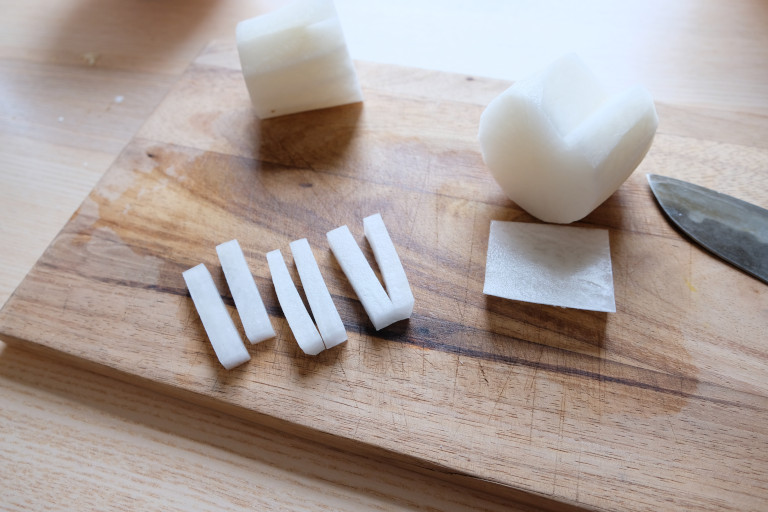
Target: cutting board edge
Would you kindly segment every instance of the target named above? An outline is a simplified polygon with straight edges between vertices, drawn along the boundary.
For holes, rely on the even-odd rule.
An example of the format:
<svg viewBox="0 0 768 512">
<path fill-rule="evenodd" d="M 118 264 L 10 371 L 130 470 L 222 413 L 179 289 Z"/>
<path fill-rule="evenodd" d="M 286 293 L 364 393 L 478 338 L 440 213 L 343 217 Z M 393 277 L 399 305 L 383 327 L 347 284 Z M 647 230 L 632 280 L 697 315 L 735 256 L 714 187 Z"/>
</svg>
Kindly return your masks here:
<svg viewBox="0 0 768 512">
<path fill-rule="evenodd" d="M 109 378 L 177 400 L 231 416 L 240 420 L 312 442 L 316 442 L 327 448 L 364 456 L 407 470 L 434 477 L 451 484 L 459 485 L 468 489 L 493 495 L 507 502 L 532 506 L 542 510 L 565 511 L 580 511 L 588 509 L 566 500 L 557 500 L 533 491 L 459 470 L 405 453 L 399 452 L 354 439 L 342 437 L 237 405 L 165 383 L 160 382 L 54 348 L 47 345 L 24 339 L 0 331 L 0 342 L 6 343 L 6 350 L 20 350 L 47 358 L 58 364 L 68 365 Z M 0 350 L 0 358 L 4 352 Z"/>
</svg>

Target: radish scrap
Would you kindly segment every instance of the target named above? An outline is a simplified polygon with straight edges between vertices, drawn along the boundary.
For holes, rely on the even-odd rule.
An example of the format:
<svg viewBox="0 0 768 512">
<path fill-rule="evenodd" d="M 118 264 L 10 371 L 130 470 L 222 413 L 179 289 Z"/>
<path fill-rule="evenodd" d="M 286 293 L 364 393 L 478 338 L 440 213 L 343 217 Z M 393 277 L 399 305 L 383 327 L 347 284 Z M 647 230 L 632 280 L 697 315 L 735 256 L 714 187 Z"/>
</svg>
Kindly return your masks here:
<svg viewBox="0 0 768 512">
<path fill-rule="evenodd" d="M 232 240 L 221 244 L 216 247 L 219 259 L 243 326 L 247 338 L 253 344 L 272 338 L 276 335 L 256 284 L 250 271 L 241 248 L 237 240 Z"/>
<path fill-rule="evenodd" d="M 229 370 L 249 360 L 250 356 L 244 345 L 228 311 L 221 298 L 211 275 L 203 263 L 183 272 L 183 277 L 212 346 L 220 363 Z"/>
<path fill-rule="evenodd" d="M 346 225 L 342 226 L 327 233 L 330 247 L 377 331 L 396 322 L 410 317 L 413 309 L 414 298 L 400 259 L 379 213 L 364 219 L 365 235 L 370 244 L 387 288 L 386 293 L 365 257 Z"/>
<path fill-rule="evenodd" d="M 286 266 L 280 250 L 273 250 L 266 255 L 277 297 L 286 319 L 297 342 L 302 351 L 309 355 L 316 355 L 325 349 L 321 336 L 311 318 L 295 286 Z"/>
<path fill-rule="evenodd" d="M 299 112 L 363 101 L 355 70 L 347 48 L 343 32 L 332 0 L 296 0 L 279 9 L 239 23 L 236 29 L 238 51 L 246 84 L 257 115 L 263 119 Z"/>
<path fill-rule="evenodd" d="M 502 189 L 512 201 L 532 215 L 546 222 L 569 223 L 583 218 L 608 198 L 630 175 L 643 159 L 650 147 L 659 123 L 652 97 L 646 89 L 637 86 L 611 96 L 576 55 L 569 55 L 556 61 L 539 74 L 516 82 L 488 105 L 481 117 L 478 136 L 484 161 Z"/>
<path fill-rule="evenodd" d="M 308 242 L 305 238 L 291 242 L 290 246 L 306 297 L 313 315 L 325 348 L 329 349 L 347 340 L 347 334 L 337 309 L 334 304 Z"/>
<path fill-rule="evenodd" d="M 608 230 L 546 224 L 492 221 L 487 255 L 484 294 L 515 300 L 564 307 L 607 312 L 616 312 Z"/>
</svg>

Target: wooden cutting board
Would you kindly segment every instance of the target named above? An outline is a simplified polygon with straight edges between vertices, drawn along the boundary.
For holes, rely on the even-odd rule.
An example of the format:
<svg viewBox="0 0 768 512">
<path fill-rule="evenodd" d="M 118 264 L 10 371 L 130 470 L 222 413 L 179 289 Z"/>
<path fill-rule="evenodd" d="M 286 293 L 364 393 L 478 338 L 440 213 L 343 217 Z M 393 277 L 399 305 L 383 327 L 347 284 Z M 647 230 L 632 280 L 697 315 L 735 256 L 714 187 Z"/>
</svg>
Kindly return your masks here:
<svg viewBox="0 0 768 512">
<path fill-rule="evenodd" d="M 260 121 L 253 116 L 231 42 L 210 46 L 187 72 L 87 198 L 0 312 L 0 335 L 7 342 L 62 355 L 94 369 L 316 439 L 477 482 L 489 482 L 562 502 L 596 508 L 758 509 L 768 500 L 768 287 L 701 251 L 669 226 L 653 201 L 644 176 L 650 172 L 679 177 L 768 207 L 768 119 L 737 113 L 659 104 L 660 129 L 650 153 L 635 174 L 603 205 L 577 225 L 609 228 L 617 308 L 611 315 L 502 300 L 482 294 L 490 220 L 536 221 L 503 196 L 484 168 L 475 136 L 483 106 L 510 84 L 501 81 L 369 63 L 357 63 L 366 103 Z M 250 348 L 251 362 L 228 372 L 217 363 L 183 282 L 181 271 L 202 262 L 209 268 L 236 318 L 217 259 L 215 245 L 233 238 L 240 240 L 279 336 Z M 412 319 L 375 332 L 329 249 L 324 233 L 346 223 L 370 258 L 362 233 L 362 217 L 380 211 L 406 269 L 417 301 Z M 348 343 L 310 358 L 300 352 L 277 303 L 265 258 L 266 251 L 281 249 L 291 269 L 289 241 L 307 237 L 349 333 Z"/>
</svg>

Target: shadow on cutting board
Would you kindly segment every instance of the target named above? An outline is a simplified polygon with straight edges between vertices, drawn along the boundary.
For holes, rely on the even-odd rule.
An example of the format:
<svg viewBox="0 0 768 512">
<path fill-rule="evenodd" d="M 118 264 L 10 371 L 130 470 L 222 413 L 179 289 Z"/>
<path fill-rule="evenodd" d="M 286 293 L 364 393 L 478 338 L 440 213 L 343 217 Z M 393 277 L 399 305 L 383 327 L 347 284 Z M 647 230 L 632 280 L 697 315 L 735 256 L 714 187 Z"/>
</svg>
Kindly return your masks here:
<svg viewBox="0 0 768 512">
<path fill-rule="evenodd" d="M 499 334 L 516 337 L 523 337 L 531 342 L 557 348 L 582 352 L 597 355 L 604 344 L 608 313 L 582 310 L 516 301 L 490 296 L 485 296 L 488 326 L 490 331 Z"/>
<path fill-rule="evenodd" d="M 264 120 L 254 119 L 254 136 L 258 138 L 258 154 L 254 157 L 261 161 L 290 168 L 298 168 L 314 170 L 322 170 L 337 167 L 347 157 L 347 151 L 355 137 L 363 108 L 362 102 L 346 105 L 277 117 Z"/>
</svg>

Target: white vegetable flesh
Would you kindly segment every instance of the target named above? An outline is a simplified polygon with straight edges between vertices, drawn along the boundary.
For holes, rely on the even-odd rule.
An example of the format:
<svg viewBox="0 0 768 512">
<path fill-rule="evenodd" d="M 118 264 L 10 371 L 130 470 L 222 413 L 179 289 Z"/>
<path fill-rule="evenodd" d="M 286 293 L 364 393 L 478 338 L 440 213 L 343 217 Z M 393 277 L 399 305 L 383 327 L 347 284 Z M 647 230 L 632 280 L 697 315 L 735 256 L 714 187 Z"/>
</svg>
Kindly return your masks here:
<svg viewBox="0 0 768 512">
<path fill-rule="evenodd" d="M 244 78 L 257 114 L 261 119 L 362 101 L 362 96 L 356 74 L 332 0 L 295 0 L 282 8 L 258 17 L 240 22 L 236 29 L 237 44 Z"/>
<path fill-rule="evenodd" d="M 481 117 L 478 135 L 484 160 L 495 179 L 508 197 L 533 216 L 547 222 L 569 223 L 583 218 L 608 198 L 629 176 L 640 163 L 649 149 L 658 125 L 658 119 L 651 95 L 643 87 L 635 87 L 616 95 L 611 95 L 603 89 L 591 72 L 576 55 L 569 55 L 556 61 L 535 76 L 517 82 L 490 103 Z"/>
<path fill-rule="evenodd" d="M 413 311 L 414 298 L 400 259 L 380 215 L 376 214 L 364 219 L 365 233 L 373 251 L 383 278 L 387 287 L 385 291 L 346 225 L 326 233 L 330 247 L 377 331 L 397 321 L 409 318 Z"/>
<path fill-rule="evenodd" d="M 325 349 L 321 336 L 311 318 L 294 284 L 279 250 L 273 250 L 266 255 L 270 271 L 278 300 L 296 341 L 303 352 L 309 355 L 316 355 Z"/>
<path fill-rule="evenodd" d="M 227 369 L 231 369 L 249 360 L 250 356 L 215 285 L 211 275 L 203 263 L 183 272 L 183 276 L 199 316 L 216 355 L 221 364 Z"/>
<path fill-rule="evenodd" d="M 308 242 L 305 238 L 291 242 L 290 246 L 296 267 L 307 299 L 325 348 L 329 349 L 347 340 L 347 334 L 337 309 L 334 304 Z"/>
<path fill-rule="evenodd" d="M 232 240 L 216 246 L 216 248 L 223 271 L 242 323 L 246 336 L 251 343 L 257 343 L 276 336 L 257 286 L 249 269 L 241 248 L 237 240 Z"/>
<path fill-rule="evenodd" d="M 394 315 L 402 319 L 409 318 L 412 314 L 414 303 L 414 297 L 404 269 L 381 216 L 377 213 L 363 219 L 365 236 L 371 246 L 375 258 L 394 309 Z"/>
<path fill-rule="evenodd" d="M 487 255 L 484 294 L 516 300 L 549 305 L 607 312 L 616 312 L 608 230 L 546 224 L 492 221 Z"/>
</svg>

